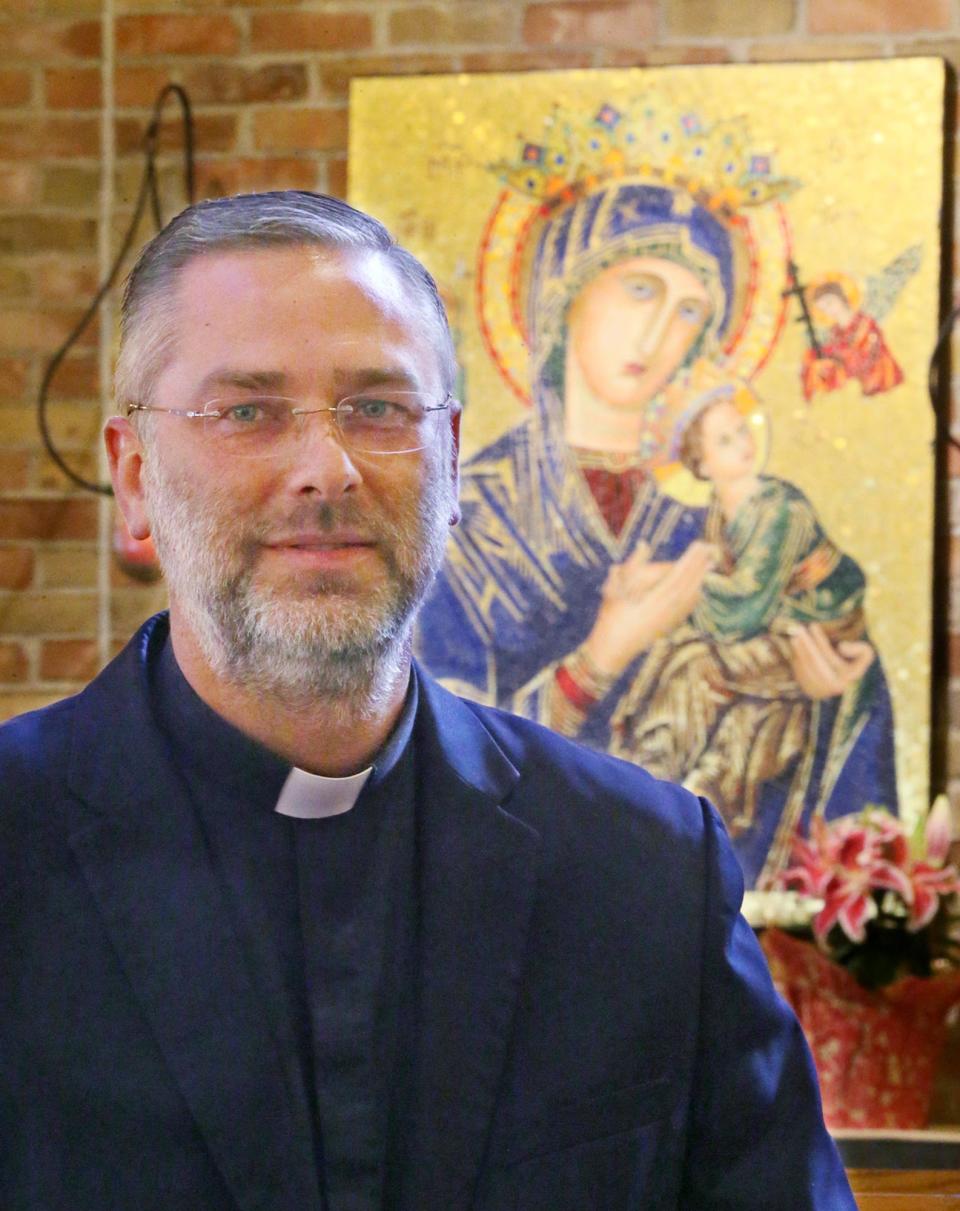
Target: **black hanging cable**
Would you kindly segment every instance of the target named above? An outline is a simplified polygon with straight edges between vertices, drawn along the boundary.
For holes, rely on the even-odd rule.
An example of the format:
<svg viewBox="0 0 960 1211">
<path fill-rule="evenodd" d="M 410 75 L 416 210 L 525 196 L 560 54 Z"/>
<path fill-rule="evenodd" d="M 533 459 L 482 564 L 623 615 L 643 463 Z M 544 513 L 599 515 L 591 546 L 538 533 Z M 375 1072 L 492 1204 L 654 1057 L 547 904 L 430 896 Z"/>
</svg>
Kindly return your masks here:
<svg viewBox="0 0 960 1211">
<path fill-rule="evenodd" d="M 164 226 L 159 196 L 156 165 L 163 108 L 168 98 L 174 95 L 180 103 L 184 136 L 184 186 L 188 203 L 193 204 L 195 191 L 194 146 L 194 126 L 189 96 L 179 84 L 169 83 L 159 92 L 143 141 L 143 149 L 146 159 L 132 218 L 108 274 L 81 318 L 64 342 L 52 356 L 44 371 L 37 398 L 37 418 L 43 444 L 52 461 L 74 484 L 88 491 L 107 496 L 113 495 L 112 486 L 89 480 L 70 467 L 55 446 L 49 427 L 47 408 L 51 384 L 62 362 L 96 314 L 104 297 L 116 282 L 124 262 L 133 244 L 148 201 L 157 231 Z"/>
</svg>

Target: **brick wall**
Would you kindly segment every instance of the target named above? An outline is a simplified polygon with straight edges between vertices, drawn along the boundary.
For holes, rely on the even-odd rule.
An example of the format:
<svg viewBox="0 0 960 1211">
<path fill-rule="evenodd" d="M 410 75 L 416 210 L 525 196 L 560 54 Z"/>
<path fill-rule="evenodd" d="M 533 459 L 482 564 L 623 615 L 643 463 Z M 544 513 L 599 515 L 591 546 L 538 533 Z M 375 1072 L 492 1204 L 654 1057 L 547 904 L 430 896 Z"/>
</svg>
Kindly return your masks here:
<svg viewBox="0 0 960 1211">
<path fill-rule="evenodd" d="M 286 185 L 345 192 L 348 84 L 358 75 L 927 54 L 944 54 L 960 62 L 960 8 L 955 0 L 567 0 L 557 3 L 514 0 L 300 0 L 28 0 L 0 0 L 0 719 L 78 688 L 163 596 L 112 570 L 107 547 L 110 506 L 71 488 L 37 440 L 33 404 L 45 361 L 74 325 L 130 213 L 140 171 L 139 142 L 158 88 L 171 79 L 185 84 L 196 106 L 199 193 L 205 195 Z M 54 385 L 51 418 L 58 442 L 85 476 L 98 475 L 98 441 L 112 328 L 109 315 L 73 349 Z M 943 643 L 941 667 L 953 674 L 950 772 L 960 781 L 960 633 Z M 181 203 L 173 121 L 167 123 L 162 176 L 169 213 Z M 954 451 L 949 466 L 954 503 L 950 576 L 960 578 L 960 457 Z M 950 615 L 960 631 L 960 580 L 955 579 Z M 101 195 L 101 164 L 115 157 L 111 179 Z"/>
</svg>

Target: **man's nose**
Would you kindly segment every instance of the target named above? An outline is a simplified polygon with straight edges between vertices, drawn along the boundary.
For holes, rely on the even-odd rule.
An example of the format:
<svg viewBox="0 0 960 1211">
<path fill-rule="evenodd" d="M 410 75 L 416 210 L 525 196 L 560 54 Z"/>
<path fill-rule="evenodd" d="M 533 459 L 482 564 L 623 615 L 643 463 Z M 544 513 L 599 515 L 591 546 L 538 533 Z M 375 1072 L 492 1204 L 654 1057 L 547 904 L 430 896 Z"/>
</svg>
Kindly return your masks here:
<svg viewBox="0 0 960 1211">
<path fill-rule="evenodd" d="M 290 485 L 295 492 L 312 494 L 325 501 L 335 502 L 362 482 L 362 477 L 348 450 L 343 443 L 332 412 L 311 412 L 299 417 L 284 455 L 290 466 Z"/>
</svg>

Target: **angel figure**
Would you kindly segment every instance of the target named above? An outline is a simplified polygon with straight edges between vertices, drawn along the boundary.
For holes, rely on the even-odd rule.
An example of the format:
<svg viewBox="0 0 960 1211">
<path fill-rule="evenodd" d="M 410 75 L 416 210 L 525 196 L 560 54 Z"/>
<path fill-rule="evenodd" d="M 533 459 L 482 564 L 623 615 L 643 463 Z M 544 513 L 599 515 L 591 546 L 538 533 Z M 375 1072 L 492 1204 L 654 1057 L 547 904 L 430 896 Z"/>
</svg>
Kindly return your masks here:
<svg viewBox="0 0 960 1211">
<path fill-rule="evenodd" d="M 879 274 L 868 278 L 866 299 L 861 302 L 861 292 L 855 281 L 845 274 L 833 273 L 825 275 L 807 287 L 805 294 L 814 320 L 824 321 L 814 348 L 806 350 L 801 373 L 804 396 L 808 402 L 817 394 L 838 390 L 850 379 L 858 381 L 865 396 L 873 396 L 890 390 L 903 381 L 903 371 L 889 350 L 879 323 L 887 314 L 908 280 L 919 268 L 921 251 L 919 246 L 912 246 L 886 266 Z"/>
</svg>

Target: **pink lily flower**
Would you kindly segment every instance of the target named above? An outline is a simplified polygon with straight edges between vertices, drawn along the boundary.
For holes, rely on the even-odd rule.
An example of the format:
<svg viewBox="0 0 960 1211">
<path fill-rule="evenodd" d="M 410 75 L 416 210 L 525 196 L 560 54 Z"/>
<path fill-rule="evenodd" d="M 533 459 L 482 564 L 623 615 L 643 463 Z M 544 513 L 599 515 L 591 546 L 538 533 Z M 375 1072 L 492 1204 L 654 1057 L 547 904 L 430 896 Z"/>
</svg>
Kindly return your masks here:
<svg viewBox="0 0 960 1211">
<path fill-rule="evenodd" d="M 907 927 L 910 932 L 917 932 L 930 922 L 937 913 L 941 896 L 949 895 L 960 891 L 960 875 L 953 865 L 934 867 L 924 862 L 919 862 L 914 867 L 910 876 L 912 884 L 912 899 Z"/>
<path fill-rule="evenodd" d="M 874 862 L 870 865 L 836 869 L 825 890 L 825 905 L 813 922 L 814 934 L 822 943 L 833 926 L 838 923 L 851 941 L 862 942 L 866 936 L 866 923 L 878 914 L 877 904 L 873 892 L 877 890 L 889 890 L 898 893 L 908 905 L 913 903 L 914 889 L 906 873 L 888 862 Z"/>
</svg>

